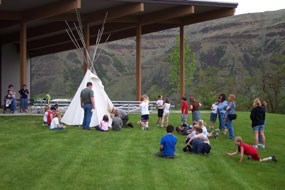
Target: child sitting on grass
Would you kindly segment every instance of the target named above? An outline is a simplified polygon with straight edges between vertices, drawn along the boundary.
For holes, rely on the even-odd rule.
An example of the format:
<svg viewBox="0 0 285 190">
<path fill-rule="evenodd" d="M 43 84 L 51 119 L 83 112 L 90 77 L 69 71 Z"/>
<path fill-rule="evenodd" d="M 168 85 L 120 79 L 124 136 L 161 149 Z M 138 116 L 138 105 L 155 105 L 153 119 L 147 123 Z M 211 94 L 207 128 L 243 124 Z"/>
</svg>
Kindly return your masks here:
<svg viewBox="0 0 285 190">
<path fill-rule="evenodd" d="M 120 129 L 121 129 L 123 125 L 123 121 L 122 120 L 119 116 L 117 112 L 115 112 L 115 117 L 113 118 L 112 125 L 112 130 L 116 131 L 120 131 Z"/>
<path fill-rule="evenodd" d="M 168 158 L 173 158 L 176 156 L 174 155 L 177 141 L 177 138 L 173 135 L 174 127 L 172 125 L 168 125 L 166 128 L 166 130 L 167 134 L 162 137 L 160 143 L 160 151 L 156 153 L 156 156 Z"/>
<path fill-rule="evenodd" d="M 61 113 L 60 112 L 56 112 L 55 116 L 52 120 L 50 125 L 50 129 L 53 130 L 60 130 L 65 128 L 65 126 L 63 126 L 60 122 L 61 117 Z"/>
<path fill-rule="evenodd" d="M 99 131 L 106 132 L 108 132 L 109 126 L 109 119 L 108 115 L 104 115 L 102 121 L 99 122 L 101 123 L 97 126 L 95 126 L 95 129 Z"/>
<path fill-rule="evenodd" d="M 237 145 L 237 150 L 236 152 L 228 153 L 225 155 L 231 156 L 235 155 L 240 154 L 240 158 L 239 161 L 242 162 L 243 160 L 244 155 L 247 155 L 249 160 L 250 159 L 251 159 L 262 162 L 265 161 L 273 161 L 277 162 L 277 160 L 275 156 L 273 154 L 273 156 L 261 159 L 257 151 L 253 146 L 243 143 L 242 139 L 239 135 L 238 137 L 235 137 L 234 142 L 235 145 Z"/>
<path fill-rule="evenodd" d="M 43 120 L 43 125 L 45 126 L 49 125 L 47 123 L 48 114 L 50 110 L 49 106 L 48 105 L 44 107 L 44 111 Z"/>
<path fill-rule="evenodd" d="M 189 151 L 193 153 L 197 153 L 206 154 L 210 153 L 211 148 L 209 140 L 207 136 L 203 134 L 203 132 L 202 128 L 198 127 L 195 127 L 195 135 L 193 135 L 190 139 L 186 140 L 186 147 L 183 148 L 183 150 L 184 152 Z"/>
</svg>

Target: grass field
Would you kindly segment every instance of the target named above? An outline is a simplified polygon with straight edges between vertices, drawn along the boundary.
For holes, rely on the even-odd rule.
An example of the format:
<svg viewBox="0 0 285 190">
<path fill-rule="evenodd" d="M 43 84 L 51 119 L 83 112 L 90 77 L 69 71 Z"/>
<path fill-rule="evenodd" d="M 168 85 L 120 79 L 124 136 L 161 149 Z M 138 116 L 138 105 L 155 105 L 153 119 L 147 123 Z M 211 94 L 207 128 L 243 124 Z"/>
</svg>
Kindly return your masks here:
<svg viewBox="0 0 285 190">
<path fill-rule="evenodd" d="M 160 137 L 165 134 L 165 129 L 154 127 L 157 115 L 151 115 L 151 129 L 143 132 L 139 127 L 132 129 L 123 129 L 119 132 L 112 132 L 104 133 L 93 130 L 89 131 L 84 131 L 76 127 L 70 127 L 62 131 L 51 131 L 41 125 L 42 116 L 0 116 L 0 190 L 9 189 L 13 190 L 20 189 L 36 190 L 41 189 L 119 189 L 227 189 L 281 189 L 285 189 L 284 179 L 285 175 L 284 152 L 285 143 L 284 139 L 285 129 L 284 125 L 285 121 L 284 115 L 272 114 L 267 114 L 267 122 L 265 131 L 267 142 L 265 150 L 259 150 L 261 157 L 276 155 L 278 163 L 270 162 L 262 163 L 246 159 L 240 164 L 238 156 L 232 157 L 227 157 L 225 152 L 236 151 L 232 140 L 220 135 L 217 139 L 211 139 L 212 151 L 208 156 L 196 155 L 182 152 L 185 137 L 175 133 L 178 139 L 176 159 L 155 158 L 154 153 L 158 151 Z M 250 126 L 249 112 L 238 112 L 238 119 L 234 121 L 235 134 L 242 136 L 245 142 L 253 144 L 253 133 Z M 170 123 L 176 126 L 180 123 L 180 114 L 171 114 Z M 130 120 L 134 123 L 139 120 L 140 115 L 130 115 Z M 201 116 L 207 121 L 210 115 L 205 113 Z"/>
</svg>

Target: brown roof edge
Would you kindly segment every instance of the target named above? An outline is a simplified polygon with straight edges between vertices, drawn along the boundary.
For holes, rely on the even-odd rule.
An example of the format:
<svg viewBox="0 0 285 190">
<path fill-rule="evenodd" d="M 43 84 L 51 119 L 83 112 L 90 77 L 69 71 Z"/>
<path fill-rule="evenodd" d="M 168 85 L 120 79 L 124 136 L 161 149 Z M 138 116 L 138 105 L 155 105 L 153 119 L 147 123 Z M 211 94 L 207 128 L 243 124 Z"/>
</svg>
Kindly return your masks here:
<svg viewBox="0 0 285 190">
<path fill-rule="evenodd" d="M 117 1 L 126 2 L 130 2 L 153 3 L 161 3 L 165 4 L 188 5 L 192 5 L 209 6 L 213 6 L 229 8 L 237 8 L 238 4 L 237 2 L 229 2 L 223 1 L 219 2 L 215 1 L 209 1 L 191 0 L 115 0 Z"/>
</svg>

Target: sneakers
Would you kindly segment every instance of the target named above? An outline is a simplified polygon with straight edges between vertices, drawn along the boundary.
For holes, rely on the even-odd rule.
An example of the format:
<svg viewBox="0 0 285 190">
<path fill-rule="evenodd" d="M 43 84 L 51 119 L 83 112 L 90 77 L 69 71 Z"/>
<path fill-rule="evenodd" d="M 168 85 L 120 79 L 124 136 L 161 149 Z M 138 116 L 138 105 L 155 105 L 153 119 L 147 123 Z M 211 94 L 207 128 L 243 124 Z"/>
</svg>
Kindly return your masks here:
<svg viewBox="0 0 285 190">
<path fill-rule="evenodd" d="M 277 158 L 273 155 L 271 160 L 275 162 L 277 162 Z"/>
<path fill-rule="evenodd" d="M 265 145 L 263 144 L 262 143 L 260 147 L 263 149 L 265 149 Z"/>
<path fill-rule="evenodd" d="M 258 149 L 258 145 L 254 145 L 252 146 L 256 149 Z"/>
</svg>

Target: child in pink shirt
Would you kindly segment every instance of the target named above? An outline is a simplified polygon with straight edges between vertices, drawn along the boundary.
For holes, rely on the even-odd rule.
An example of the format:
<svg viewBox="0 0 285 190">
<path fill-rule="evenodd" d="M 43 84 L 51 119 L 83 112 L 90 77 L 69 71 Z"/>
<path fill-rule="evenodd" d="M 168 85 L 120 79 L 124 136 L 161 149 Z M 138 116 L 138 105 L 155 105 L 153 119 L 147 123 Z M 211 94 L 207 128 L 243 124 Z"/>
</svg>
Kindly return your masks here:
<svg viewBox="0 0 285 190">
<path fill-rule="evenodd" d="M 99 126 L 94 127 L 99 131 L 106 132 L 108 132 L 109 128 L 109 119 L 107 115 L 104 115 L 103 118 L 102 122 L 101 120 Z"/>
</svg>

